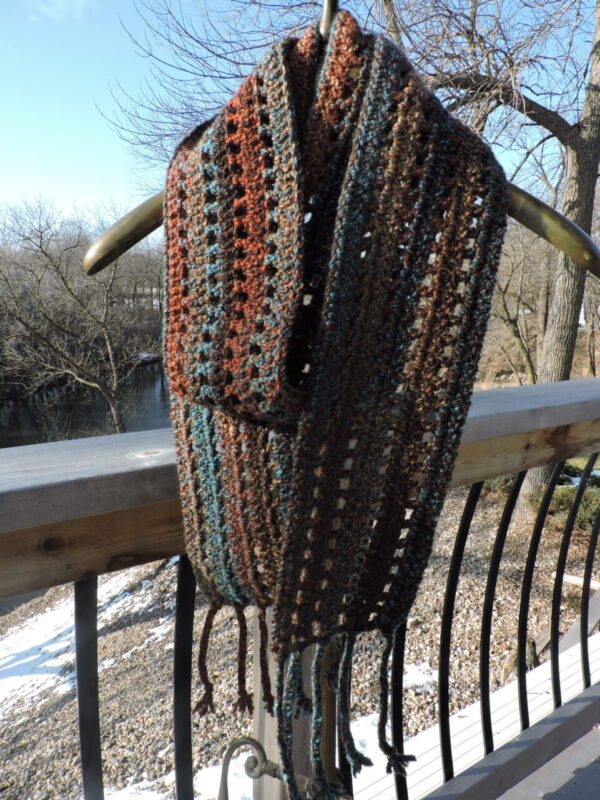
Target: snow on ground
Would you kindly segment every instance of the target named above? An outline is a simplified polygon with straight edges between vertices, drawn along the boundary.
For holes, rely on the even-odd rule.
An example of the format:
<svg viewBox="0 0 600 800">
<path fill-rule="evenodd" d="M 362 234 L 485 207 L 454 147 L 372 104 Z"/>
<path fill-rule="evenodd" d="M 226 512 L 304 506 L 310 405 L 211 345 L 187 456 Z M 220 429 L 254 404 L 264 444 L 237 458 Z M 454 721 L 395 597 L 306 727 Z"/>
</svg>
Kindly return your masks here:
<svg viewBox="0 0 600 800">
<path fill-rule="evenodd" d="M 158 791 L 152 782 L 145 781 L 131 785 L 121 790 L 111 790 L 105 791 L 105 800 L 172 800 L 175 781 L 175 776 L 172 772 L 163 778 L 162 782 L 174 787 L 167 792 Z M 231 761 L 228 774 L 228 783 L 229 797 L 238 800 L 252 800 L 253 780 L 246 775 L 244 767 L 248 753 L 243 753 Z M 196 800 L 215 800 L 218 795 L 221 773 L 221 765 L 217 765 L 200 769 L 194 777 L 194 791 Z"/>
<path fill-rule="evenodd" d="M 7 717 L 9 712 L 17 705 L 22 711 L 24 704 L 34 704 L 37 695 L 42 691 L 51 687 L 60 692 L 68 691 L 73 686 L 73 674 L 64 668 L 74 657 L 74 635 L 72 602 L 62 601 L 42 614 L 29 620 L 23 625 L 10 629 L 3 638 L 0 659 L 0 720 Z"/>
<path fill-rule="evenodd" d="M 63 693 L 74 689 L 75 638 L 73 612 L 73 600 L 61 600 L 41 614 L 8 630 L 2 639 L 0 654 L 0 721 L 10 713 L 13 720 L 15 706 L 25 713 L 24 704 L 35 704 L 37 695 L 48 689 Z M 124 570 L 100 579 L 98 594 L 98 624 L 100 628 L 123 614 L 133 614 L 143 610 L 152 600 L 152 594 L 141 592 L 135 597 L 129 589 L 136 580 L 135 570 Z M 165 638 L 172 630 L 173 618 L 163 617 L 151 632 L 147 642 Z M 110 666 L 110 658 L 100 664 L 100 669 Z"/>
<path fill-rule="evenodd" d="M 74 687 L 75 642 L 72 598 L 58 602 L 42 613 L 8 630 L 1 642 L 0 671 L 0 720 L 10 718 L 14 723 L 16 706 L 21 716 L 30 715 L 40 693 L 48 689 L 65 693 Z M 138 579 L 134 570 L 124 570 L 100 578 L 98 592 L 98 624 L 99 628 L 120 617 L 143 612 L 152 602 L 152 593 L 146 592 L 132 593 L 132 586 Z M 372 784 L 374 773 L 384 771 L 385 759 L 377 745 L 377 715 L 371 714 L 352 723 L 358 747 L 369 755 L 374 763 L 374 771 L 367 770 L 356 780 L 355 789 Z M 161 779 L 160 783 L 171 787 L 166 793 L 153 782 L 145 780 L 119 790 L 106 789 L 105 800 L 173 800 L 175 776 L 173 772 Z M 248 753 L 243 752 L 230 763 L 228 786 L 230 796 L 239 800 L 251 800 L 253 780 L 245 774 L 244 766 Z M 193 778 L 197 800 L 215 800 L 218 794 L 222 766 L 218 765 L 200 769 Z M 406 664 L 405 686 L 424 686 L 435 681 L 435 673 L 428 664 Z M 159 619 L 159 624 L 152 629 L 147 641 L 172 637 L 173 615 Z M 107 668 L 115 662 L 109 658 L 99 663 L 99 670 Z M 133 649 L 120 656 L 128 659 Z M 165 647 L 172 647 L 172 641 L 167 641 Z"/>
</svg>

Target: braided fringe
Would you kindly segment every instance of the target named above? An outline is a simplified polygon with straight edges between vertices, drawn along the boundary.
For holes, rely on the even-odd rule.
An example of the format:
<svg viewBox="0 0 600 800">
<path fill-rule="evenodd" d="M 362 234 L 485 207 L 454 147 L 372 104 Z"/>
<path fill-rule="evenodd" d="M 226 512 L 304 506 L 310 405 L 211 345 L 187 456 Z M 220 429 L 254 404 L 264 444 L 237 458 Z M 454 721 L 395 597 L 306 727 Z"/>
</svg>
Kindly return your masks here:
<svg viewBox="0 0 600 800">
<path fill-rule="evenodd" d="M 417 760 L 414 755 L 405 755 L 399 752 L 397 748 L 388 742 L 386 736 L 386 730 L 389 709 L 388 700 L 389 691 L 388 666 L 393 644 L 393 636 L 386 636 L 386 643 L 382 654 L 380 666 L 380 715 L 378 725 L 378 741 L 380 749 L 387 756 L 388 760 L 386 769 L 388 773 L 393 772 L 402 775 L 406 775 L 406 767 L 409 762 Z"/>
<path fill-rule="evenodd" d="M 260 638 L 259 659 L 263 700 L 266 711 L 272 716 L 274 712 L 274 698 L 272 692 L 269 673 L 268 658 L 268 629 L 266 619 L 266 611 L 263 607 L 258 610 L 258 619 Z"/>
<path fill-rule="evenodd" d="M 311 732 L 311 759 L 315 781 L 319 787 L 319 800 L 334 800 L 345 792 L 344 788 L 340 786 L 335 786 L 329 783 L 326 776 L 321 753 L 321 739 L 323 727 L 323 711 L 321 675 L 326 643 L 317 643 L 315 649 L 312 664 L 312 696 L 313 700 Z"/>
<path fill-rule="evenodd" d="M 200 641 L 198 660 L 198 665 L 200 680 L 204 687 L 204 694 L 194 708 L 193 711 L 202 716 L 206 715 L 209 710 L 214 713 L 213 694 L 213 684 L 209 679 L 207 667 L 207 655 L 208 645 L 215 615 L 221 607 L 220 603 L 214 601 L 210 605 L 206 616 Z"/>
<path fill-rule="evenodd" d="M 276 673 L 276 697 L 275 710 L 277 721 L 277 740 L 281 765 L 281 776 L 287 788 L 290 800 L 302 800 L 295 777 L 292 753 L 293 745 L 292 716 L 297 685 L 296 678 L 296 661 L 301 660 L 301 654 L 293 653 L 289 655 L 278 658 Z"/>
<path fill-rule="evenodd" d="M 354 644 L 356 638 L 355 634 L 346 634 L 343 638 L 343 647 L 339 664 L 338 681 L 338 703 L 339 733 L 345 756 L 351 768 L 354 777 L 361 771 L 363 766 L 372 766 L 372 761 L 362 753 L 357 750 L 350 726 L 351 667 Z"/>
<path fill-rule="evenodd" d="M 246 683 L 246 667 L 247 645 L 247 626 L 243 608 L 241 605 L 234 605 L 239 628 L 238 670 L 238 699 L 233 705 L 234 712 L 242 714 L 247 711 L 250 716 L 253 712 L 253 701 L 252 694 L 247 692 Z"/>
</svg>

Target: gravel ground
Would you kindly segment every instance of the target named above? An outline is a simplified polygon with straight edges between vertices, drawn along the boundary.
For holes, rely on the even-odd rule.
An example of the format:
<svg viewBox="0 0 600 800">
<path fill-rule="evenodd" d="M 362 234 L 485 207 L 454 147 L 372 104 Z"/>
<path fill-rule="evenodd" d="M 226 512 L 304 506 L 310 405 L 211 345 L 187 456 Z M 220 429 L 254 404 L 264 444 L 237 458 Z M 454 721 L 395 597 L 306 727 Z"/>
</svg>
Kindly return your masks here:
<svg viewBox="0 0 600 800">
<path fill-rule="evenodd" d="M 172 562 L 159 562 L 130 570 L 131 608 L 124 604 L 122 614 L 101 626 L 99 642 L 101 717 L 105 784 L 115 789 L 132 782 L 164 778 L 173 768 L 171 705 L 172 636 L 156 637 L 157 625 L 173 618 L 176 569 Z M 65 694 L 50 690 L 38 696 L 36 705 L 3 720 L 0 741 L 3 756 L 0 771 L 0 800 L 80 800 L 80 773 L 75 691 L 72 685 Z M 478 666 L 479 630 L 487 568 L 501 509 L 498 496 L 484 495 L 472 523 L 456 599 L 451 656 L 451 707 L 453 711 L 478 699 Z M 450 491 L 438 529 L 436 545 L 409 621 L 405 663 L 438 666 L 439 629 L 448 567 L 456 531 L 466 496 L 465 488 Z M 214 675 L 217 705 L 216 714 L 193 721 L 194 762 L 196 767 L 219 763 L 227 744 L 237 736 L 250 732 L 250 720 L 234 717 L 230 710 L 235 699 L 236 629 L 233 616 L 224 610 L 217 615 L 209 652 L 209 668 Z M 519 597 L 519 584 L 530 535 L 516 526 L 509 532 L 499 578 L 494 613 L 491 661 L 492 689 L 499 685 L 502 667 L 514 647 Z M 353 681 L 353 716 L 360 716 L 377 710 L 377 677 L 381 638 L 375 634 L 358 638 Z M 535 572 L 529 626 L 533 637 L 549 625 L 552 579 L 560 542 L 560 533 L 545 531 Z M 436 722 L 437 690 L 435 683 L 405 689 L 405 732 L 411 736 Z M 57 587 L 0 618 L 0 639 L 12 626 L 23 623 L 72 594 L 72 587 Z M 585 556 L 585 536 L 574 535 L 566 572 L 582 575 Z M 566 585 L 563 594 L 563 632 L 576 616 L 581 590 Z M 63 666 L 64 673 L 73 673 L 74 660 Z M 200 686 L 194 685 L 193 704 L 199 699 Z M 197 614 L 198 627 L 203 616 L 199 607 Z M 250 648 L 248 672 L 252 665 Z"/>
</svg>

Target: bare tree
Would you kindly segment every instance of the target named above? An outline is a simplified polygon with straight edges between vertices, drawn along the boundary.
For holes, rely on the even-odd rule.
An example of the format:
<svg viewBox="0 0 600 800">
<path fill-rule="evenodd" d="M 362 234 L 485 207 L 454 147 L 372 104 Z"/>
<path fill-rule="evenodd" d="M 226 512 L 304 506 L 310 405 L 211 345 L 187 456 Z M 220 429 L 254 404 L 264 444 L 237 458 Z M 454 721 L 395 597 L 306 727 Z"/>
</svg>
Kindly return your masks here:
<svg viewBox="0 0 600 800">
<path fill-rule="evenodd" d="M 13 374 L 19 375 L 24 390 L 32 394 L 46 386 L 65 388 L 78 385 L 100 394 L 106 402 L 114 428 L 119 432 L 124 432 L 122 401 L 123 384 L 138 362 L 137 352 L 155 346 L 159 333 L 158 314 L 156 310 L 140 323 L 139 309 L 132 313 L 133 300 L 128 270 L 121 270 L 118 261 L 100 275 L 91 278 L 83 274 L 81 265 L 83 256 L 91 238 L 80 221 L 64 220 L 41 202 L 12 209 L 4 220 L 0 250 L 0 306 L 3 361 Z M 152 298 L 145 297 L 145 303 L 152 308 Z"/>
<path fill-rule="evenodd" d="M 411 0 L 396 17 L 397 27 L 412 57 L 428 75 L 431 87 L 438 90 L 455 113 L 463 113 L 474 127 L 500 146 L 522 154 L 519 171 L 532 155 L 546 144 L 546 172 L 559 169 L 564 157 L 565 171 L 561 201 L 562 212 L 590 233 L 600 148 L 600 3 L 577 0 L 531 0 L 521 3 L 498 0 L 472 0 L 467 4 L 458 0 Z M 540 381 L 566 380 L 570 374 L 585 283 L 585 271 L 561 253 L 556 279 L 551 289 L 538 373 Z"/>
<path fill-rule="evenodd" d="M 529 231 L 515 224 L 509 227 L 497 276 L 491 314 L 501 322 L 509 334 L 517 350 L 529 383 L 537 383 L 537 371 L 536 358 L 538 285 L 540 269 L 539 253 L 544 250 Z M 505 347 L 505 355 L 509 361 L 515 362 Z M 515 373 L 520 383 L 520 369 L 515 367 Z M 488 347 L 494 347 L 493 343 L 488 343 Z"/>
<path fill-rule="evenodd" d="M 122 137 L 145 162 L 165 164 L 180 137 L 193 126 L 215 114 L 253 67 L 267 47 L 282 37 L 302 29 L 320 14 L 320 2 L 294 2 L 288 0 L 278 3 L 232 0 L 230 10 L 217 9 L 202 0 L 184 3 L 167 0 L 138 0 L 135 7 L 145 29 L 144 38 L 128 33 L 133 45 L 141 56 L 148 59 L 149 74 L 145 84 L 134 91 L 119 83 L 113 90 L 113 96 L 120 110 L 115 116 L 106 116 Z"/>
<path fill-rule="evenodd" d="M 542 163 L 549 184 L 556 185 L 558 171 L 565 169 L 560 206 L 563 212 L 585 230 L 590 231 L 600 148 L 600 0 L 420 0 L 375 0 L 371 3 L 359 1 L 348 6 L 367 28 L 383 31 L 402 45 L 415 65 L 451 111 L 461 117 L 505 153 L 513 166 L 512 175 L 532 183 L 531 165 Z M 137 96 L 120 90 L 121 115 L 115 122 L 123 136 L 144 156 L 164 161 L 171 152 L 176 139 L 192 125 L 213 114 L 255 64 L 265 47 L 283 35 L 297 32 L 319 15 L 320 2 L 233 2 L 229 11 L 209 11 L 200 0 L 183 5 L 169 0 L 140 0 L 137 9 L 146 24 L 146 38 L 133 42 L 152 64 L 148 83 Z M 555 279 L 540 288 L 540 356 L 536 375 L 540 381 L 566 380 L 571 370 L 585 282 L 585 270 L 561 254 Z M 545 192 L 536 175 L 535 193 Z"/>
<path fill-rule="evenodd" d="M 595 281 L 589 286 L 585 296 L 584 309 L 586 350 L 587 370 L 589 376 L 596 377 L 598 373 L 597 368 L 597 358 L 596 354 L 597 346 L 597 334 L 600 327 L 600 281 Z"/>
</svg>

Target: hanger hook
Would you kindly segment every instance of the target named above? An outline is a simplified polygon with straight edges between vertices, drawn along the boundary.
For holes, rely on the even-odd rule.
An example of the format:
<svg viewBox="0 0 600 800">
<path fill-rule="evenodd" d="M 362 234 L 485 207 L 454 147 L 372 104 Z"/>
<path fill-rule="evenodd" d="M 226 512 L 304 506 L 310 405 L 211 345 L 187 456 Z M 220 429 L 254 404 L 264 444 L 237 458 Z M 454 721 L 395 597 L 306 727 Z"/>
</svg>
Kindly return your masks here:
<svg viewBox="0 0 600 800">
<path fill-rule="evenodd" d="M 323 5 L 322 13 L 319 25 L 319 32 L 324 39 L 328 38 L 333 19 L 338 10 L 338 4 L 337 0 L 324 0 Z"/>
</svg>

